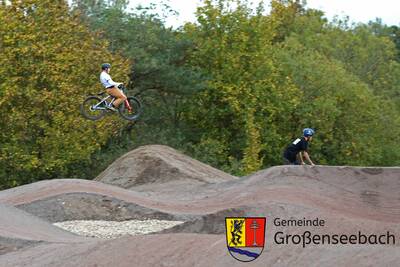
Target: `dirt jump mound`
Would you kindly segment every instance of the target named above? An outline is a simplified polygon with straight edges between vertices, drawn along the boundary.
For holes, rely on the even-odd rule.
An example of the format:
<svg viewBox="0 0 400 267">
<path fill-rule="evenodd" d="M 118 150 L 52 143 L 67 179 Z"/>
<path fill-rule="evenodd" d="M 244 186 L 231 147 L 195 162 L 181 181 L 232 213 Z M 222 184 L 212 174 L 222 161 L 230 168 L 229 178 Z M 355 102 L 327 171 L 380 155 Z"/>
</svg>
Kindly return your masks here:
<svg viewBox="0 0 400 267">
<path fill-rule="evenodd" d="M 235 179 L 235 177 L 221 171 L 182 154 L 176 150 L 166 146 L 158 145 L 148 145 L 136 149 L 126 154 L 119 158 L 113 163 L 95 179 L 104 183 L 115 185 L 125 188 L 139 187 L 143 185 L 169 183 L 202 184 L 215 183 Z"/>
<path fill-rule="evenodd" d="M 400 260 L 400 168 L 381 168 L 305 166 L 279 166 L 260 171 L 246 177 L 237 178 L 206 165 L 165 146 L 144 146 L 122 156 L 93 181 L 74 179 L 64 179 L 43 181 L 14 188 L 0 192 L 0 266 L 203 266 L 244 266 L 230 256 L 226 246 L 225 217 L 267 217 L 264 253 L 248 266 L 397 266 Z M 182 222 L 172 227 L 146 234 L 120 237 L 108 240 L 78 236 L 55 227 L 52 222 L 68 220 L 96 220 L 115 221 L 138 220 L 159 219 Z M 290 235 L 300 235 L 305 230 L 317 235 L 384 234 L 389 233 L 396 237 L 394 244 L 335 245 L 325 244 L 312 244 L 306 247 L 293 243 L 279 244 L 275 239 L 276 233 L 281 232 Z M 276 225 L 274 221 L 312 219 L 317 219 L 325 221 L 324 227 L 307 226 L 301 227 Z"/>
</svg>

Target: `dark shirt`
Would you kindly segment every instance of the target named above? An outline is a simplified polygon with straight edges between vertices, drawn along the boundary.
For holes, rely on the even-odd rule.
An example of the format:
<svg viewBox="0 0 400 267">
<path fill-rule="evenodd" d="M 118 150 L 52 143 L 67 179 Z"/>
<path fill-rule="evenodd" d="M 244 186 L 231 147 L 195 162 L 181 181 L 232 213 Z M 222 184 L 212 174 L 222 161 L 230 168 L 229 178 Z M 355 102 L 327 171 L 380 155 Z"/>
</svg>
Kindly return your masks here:
<svg viewBox="0 0 400 267">
<path fill-rule="evenodd" d="M 302 138 L 298 138 L 294 141 L 285 149 L 284 153 L 284 157 L 290 161 L 292 162 L 296 161 L 296 157 L 299 152 L 302 151 L 307 151 L 308 147 L 308 140 L 307 142 L 303 136 Z"/>
</svg>

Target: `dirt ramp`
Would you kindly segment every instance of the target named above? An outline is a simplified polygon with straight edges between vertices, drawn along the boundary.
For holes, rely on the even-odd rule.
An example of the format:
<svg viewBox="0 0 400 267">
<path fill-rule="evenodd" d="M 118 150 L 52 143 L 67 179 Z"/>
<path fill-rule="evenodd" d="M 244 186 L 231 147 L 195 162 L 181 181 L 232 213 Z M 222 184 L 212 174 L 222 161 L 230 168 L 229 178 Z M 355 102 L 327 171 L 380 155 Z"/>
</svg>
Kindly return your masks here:
<svg viewBox="0 0 400 267">
<path fill-rule="evenodd" d="M 185 184 L 197 185 L 202 184 L 216 183 L 235 179 L 235 177 L 221 171 L 189 157 L 170 147 L 159 145 L 149 145 L 140 147 L 122 156 L 113 163 L 95 179 L 95 180 L 125 188 L 129 188 L 147 185 L 170 183 L 175 183 L 174 186 Z"/>
<path fill-rule="evenodd" d="M 385 220 L 385 218 L 394 222 L 400 222 L 400 168 L 375 168 L 353 167 L 318 166 L 314 167 L 304 166 L 279 166 L 258 172 L 244 179 L 243 184 L 239 187 L 256 188 L 256 184 L 259 188 L 282 190 L 290 190 L 294 192 L 286 197 L 290 198 L 300 192 L 305 192 L 304 196 L 298 201 L 315 199 L 314 201 L 331 209 L 346 211 L 363 216 L 373 216 L 377 219 Z M 231 187 L 233 191 L 238 187 L 237 183 Z"/>
<path fill-rule="evenodd" d="M 50 221 L 66 218 L 84 217 L 101 214 L 105 220 L 116 218 L 123 220 L 137 216 L 159 216 L 174 219 L 178 216 L 187 216 L 185 222 L 161 233 L 106 240 L 93 239 L 76 242 L 76 237 L 61 230 L 55 230 L 47 223 L 14 207 L 3 207 L 0 211 L 0 237 L 5 235 L 5 254 L 0 257 L 0 266 L 187 266 L 244 266 L 229 255 L 226 247 L 225 226 L 225 217 L 262 216 L 267 218 L 265 252 L 248 266 L 397 266 L 400 259 L 398 237 L 400 233 L 400 168 L 368 168 L 309 166 L 281 166 L 270 168 L 242 178 L 215 178 L 208 166 L 204 172 L 208 178 L 190 177 L 197 171 L 188 169 L 189 164 L 168 154 L 164 155 L 165 160 L 158 165 L 143 164 L 151 169 L 164 168 L 179 165 L 185 166 L 176 178 L 169 172 L 154 171 L 160 175 L 149 176 L 137 165 L 138 159 L 132 160 L 128 153 L 108 169 L 112 173 L 118 173 L 113 177 L 124 177 L 127 189 L 97 181 L 70 179 L 43 181 L 0 192 L 0 202 L 17 206 Z M 356 234 L 360 232 L 367 234 L 383 234 L 388 231 L 396 236 L 396 245 L 311 245 L 305 248 L 291 244 L 279 245 L 274 242 L 274 235 L 279 231 L 289 234 L 299 234 L 307 230 L 315 234 Z M 305 227 L 291 226 L 282 227 L 273 223 L 276 218 L 301 220 L 319 218 L 327 223 L 322 227 L 309 226 Z M 146 156 L 149 149 L 145 147 L 140 160 L 154 162 L 155 152 Z M 41 242 L 24 246 L 14 239 L 32 240 Z M 129 175 L 132 171 L 137 176 L 139 183 Z M 159 151 L 165 152 L 166 148 L 157 146 Z"/>
<path fill-rule="evenodd" d="M 218 183 L 192 187 L 185 191 L 182 187 L 163 184 L 168 193 L 148 192 L 150 191 L 139 192 L 105 184 L 100 182 L 74 179 L 66 179 L 43 181 L 0 192 L 0 202 L 16 205 L 28 204 L 37 201 L 43 201 L 47 198 L 73 193 L 81 193 L 94 194 L 111 198 L 121 201 L 131 203 L 150 209 L 166 213 L 203 215 L 210 214 L 231 208 L 245 206 L 257 209 L 262 208 L 273 202 L 291 205 L 295 204 L 326 211 L 324 212 L 342 214 L 347 216 L 396 223 L 400 223 L 400 182 L 399 175 L 400 169 L 384 168 L 377 175 L 364 172 L 362 168 L 318 167 L 313 168 L 298 166 L 279 166 L 262 171 L 250 176 Z"/>
<path fill-rule="evenodd" d="M 2 237 L 0 235 L 0 256 L 8 253 L 17 251 L 21 249 L 34 246 L 43 243 L 43 241 L 35 241 L 27 240 L 17 239 Z"/>
<path fill-rule="evenodd" d="M 3 203 L 16 206 L 30 203 L 48 198 L 71 193 L 82 193 L 95 194 L 101 196 L 102 195 L 146 206 L 149 205 L 157 206 L 158 202 L 153 200 L 144 198 L 143 194 L 129 190 L 95 181 L 78 179 L 55 179 L 51 180 L 45 180 L 5 190 L 0 192 L 0 203 Z"/>
<path fill-rule="evenodd" d="M 258 172 L 247 177 L 243 182 L 247 185 L 261 182 L 266 185 L 302 185 L 306 183 L 308 187 L 312 187 L 318 190 L 322 184 L 332 188 L 364 195 L 380 196 L 378 195 L 396 197 L 400 202 L 400 168 L 380 168 L 372 167 L 368 168 L 364 167 L 330 166 L 278 166 L 263 170 Z"/>
<path fill-rule="evenodd" d="M 8 239 L 15 239 L 35 241 L 58 242 L 79 242 L 86 241 L 87 239 L 63 230 L 33 215 L 11 206 L 0 204 L 0 212 L 1 216 L 0 223 L 0 237 Z"/>
<path fill-rule="evenodd" d="M 187 217 L 166 213 L 156 210 L 144 207 L 131 202 L 127 202 L 113 197 L 91 193 L 68 193 L 37 200 L 29 203 L 18 205 L 17 207 L 49 222 L 59 222 L 77 220 L 97 220 L 114 221 L 137 220 L 146 220 L 150 219 L 165 220 L 187 220 Z"/>
</svg>

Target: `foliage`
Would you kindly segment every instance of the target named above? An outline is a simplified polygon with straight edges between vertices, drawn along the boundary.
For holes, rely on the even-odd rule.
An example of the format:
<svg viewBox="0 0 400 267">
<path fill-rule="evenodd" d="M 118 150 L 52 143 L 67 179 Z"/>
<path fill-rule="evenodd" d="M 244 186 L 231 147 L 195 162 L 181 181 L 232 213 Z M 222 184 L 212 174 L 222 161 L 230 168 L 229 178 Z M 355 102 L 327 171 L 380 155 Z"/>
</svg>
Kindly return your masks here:
<svg viewBox="0 0 400 267">
<path fill-rule="evenodd" d="M 229 170 L 232 160 L 240 162 L 238 169 L 230 169 L 237 174 L 247 174 L 261 168 L 264 164 L 264 160 L 269 163 L 276 160 L 276 155 L 280 155 L 283 143 L 280 134 L 291 122 L 291 113 L 298 103 L 299 90 L 294 87 L 289 77 L 282 75 L 280 64 L 272 60 L 273 49 L 272 42 L 275 36 L 275 22 L 262 14 L 263 10 L 259 8 L 255 14 L 240 1 L 205 1 L 204 6 L 199 8 L 197 13 L 199 25 L 187 25 L 185 29 L 197 45 L 191 59 L 192 64 L 206 70 L 212 78 L 209 82 L 207 89 L 198 94 L 190 104 L 189 110 L 186 114 L 192 129 L 202 134 L 193 137 L 191 142 L 199 143 L 201 148 L 205 142 L 218 143 L 223 146 L 221 155 L 218 164 Z M 233 5 L 237 5 L 235 9 L 230 11 Z"/>
<path fill-rule="evenodd" d="M 194 157 L 225 171 L 238 175 L 246 175 L 265 167 L 280 164 L 283 150 L 290 141 L 300 135 L 304 127 L 316 128 L 316 135 L 310 147 L 312 159 L 321 164 L 338 165 L 368 165 L 387 166 L 400 164 L 400 149 L 396 142 L 400 132 L 400 64 L 399 27 L 385 25 L 378 20 L 365 24 L 349 24 L 349 18 L 337 18 L 329 23 L 321 10 L 308 9 L 303 0 L 271 0 L 271 12 L 267 15 L 262 2 L 255 10 L 247 0 L 204 0 L 196 13 L 197 21 L 176 29 L 165 26 L 164 17 L 154 13 L 155 6 L 128 11 L 129 0 L 74 0 L 71 8 L 62 0 L 27 0 L 23 1 L 2 1 L 0 7 L 0 64 L 7 67 L 0 68 L 0 126 L 2 130 L 0 145 L 0 187 L 4 188 L 42 179 L 61 177 L 92 178 L 120 155 L 140 145 L 156 143 L 170 145 Z M 112 117 L 96 122 L 85 121 L 78 113 L 78 105 L 88 93 L 101 90 L 98 80 L 99 66 L 103 61 L 113 64 L 112 75 L 115 80 L 126 82 L 130 94 L 138 94 L 144 104 L 144 114 L 139 124 L 125 123 Z M 175 13 L 163 3 L 165 14 Z"/>
<path fill-rule="evenodd" d="M 112 119 L 107 119 L 99 123 L 94 123 L 84 120 L 78 112 L 79 103 L 89 91 L 95 92 L 101 88 L 95 86 L 98 82 L 99 66 L 102 61 L 112 61 L 120 68 L 114 77 L 122 79 L 126 70 L 124 66 L 125 61 L 107 51 L 105 42 L 100 40 L 93 34 L 71 14 L 65 1 L 35 0 L 26 1 L 12 1 L 8 4 L 0 6 L 0 48 L 0 64 L 4 67 L 0 68 L 0 109 L 1 115 L 0 168 L 3 181 L 2 186 L 16 185 L 39 179 L 67 176 L 70 172 L 66 166 L 88 159 L 114 132 Z"/>
<path fill-rule="evenodd" d="M 400 107 L 399 89 L 400 85 L 399 74 L 400 66 L 396 60 L 396 50 L 393 42 L 384 33 L 385 27 L 377 22 L 366 25 L 361 24 L 350 27 L 347 20 L 337 20 L 330 24 L 322 18 L 322 13 L 314 10 L 299 11 L 295 17 L 291 8 L 287 10 L 295 18 L 289 27 L 292 31 L 281 43 L 280 55 L 287 54 L 283 57 L 279 57 L 280 62 L 287 64 L 284 68 L 305 93 L 302 102 L 310 107 L 300 111 L 305 119 L 306 124 L 313 125 L 318 129 L 318 137 L 314 143 L 320 162 L 329 164 L 376 165 L 387 165 L 394 164 L 399 162 L 400 151 L 396 148 L 396 137 L 399 133 L 399 111 L 395 109 Z M 279 13 L 285 12 L 285 7 L 280 6 Z M 318 117 L 327 119 L 322 121 Z"/>
<path fill-rule="evenodd" d="M 144 128 L 148 131 L 164 132 L 173 129 L 179 132 L 183 130 L 182 117 L 184 104 L 191 95 L 203 88 L 203 72 L 187 64 L 187 59 L 194 44 L 180 32 L 166 27 L 162 17 L 153 13 L 156 7 L 153 3 L 148 7 L 138 7 L 132 12 L 126 11 L 126 2 L 122 1 L 99 1 L 75 0 L 74 6 L 82 15 L 82 19 L 95 31 L 100 31 L 103 37 L 110 40 L 109 50 L 120 52 L 134 64 L 130 71 L 128 88 L 132 94 L 139 94 L 144 104 L 146 111 L 141 121 Z M 168 6 L 164 4 L 165 12 L 172 12 Z M 143 139 L 151 138 L 145 130 Z"/>
</svg>

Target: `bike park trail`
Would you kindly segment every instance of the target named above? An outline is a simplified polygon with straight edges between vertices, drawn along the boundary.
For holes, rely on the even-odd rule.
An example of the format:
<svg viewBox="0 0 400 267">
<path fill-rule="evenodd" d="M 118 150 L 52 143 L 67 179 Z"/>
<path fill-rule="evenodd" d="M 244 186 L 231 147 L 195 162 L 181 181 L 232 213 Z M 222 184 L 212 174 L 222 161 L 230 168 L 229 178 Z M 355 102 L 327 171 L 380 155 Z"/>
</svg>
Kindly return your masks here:
<svg viewBox="0 0 400 267">
<path fill-rule="evenodd" d="M 66 179 L 46 180 L 6 190 L 0 192 L 0 266 L 244 266 L 229 255 L 226 247 L 225 226 L 225 217 L 262 216 L 267 218 L 266 242 L 263 254 L 247 266 L 396 266 L 400 259 L 400 168 L 373 168 L 338 166 L 276 166 L 245 177 L 235 177 L 198 162 L 164 146 L 146 146 L 133 151 L 118 159 L 95 180 Z M 125 237 L 109 240 L 81 237 L 56 228 L 50 222 L 78 219 L 134 220 L 153 218 L 184 221 L 184 223 L 158 233 Z M 290 234 L 298 234 L 307 230 L 317 234 L 355 234 L 359 231 L 368 234 L 381 234 L 389 231 L 397 236 L 397 243 L 393 245 L 312 245 L 305 248 L 292 244 L 283 245 L 274 243 L 274 235 L 278 230 Z M 273 224 L 277 218 L 284 219 L 322 219 L 326 224 L 322 227 L 280 227 Z"/>
</svg>

